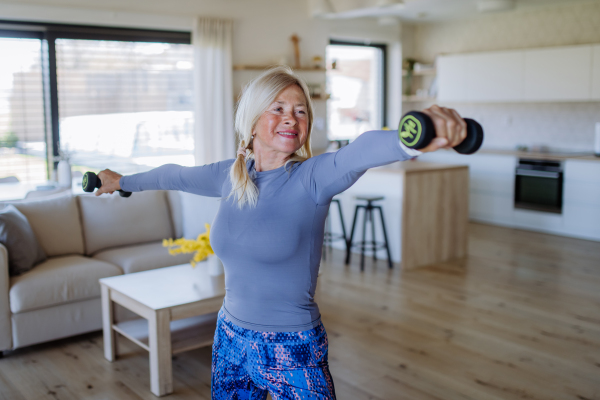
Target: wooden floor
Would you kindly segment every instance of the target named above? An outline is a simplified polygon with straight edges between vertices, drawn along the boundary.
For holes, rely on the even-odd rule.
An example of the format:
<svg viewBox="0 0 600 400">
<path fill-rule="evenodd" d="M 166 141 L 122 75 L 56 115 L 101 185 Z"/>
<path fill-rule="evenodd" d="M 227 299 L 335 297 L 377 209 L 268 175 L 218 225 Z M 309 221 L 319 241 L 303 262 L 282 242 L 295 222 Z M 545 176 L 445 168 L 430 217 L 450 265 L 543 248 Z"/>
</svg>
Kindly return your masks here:
<svg viewBox="0 0 600 400">
<path fill-rule="evenodd" d="M 600 243 L 470 223 L 469 255 L 467 259 L 406 272 L 387 270 L 385 261 L 369 262 L 362 274 L 356 264 L 345 268 L 341 252 L 332 252 L 319 280 L 317 298 L 329 337 L 331 368 L 339 400 L 379 399 L 442 400 L 530 399 L 535 400 L 571 399 L 579 400 L 600 399 Z M 112 364 L 103 359 L 101 332 L 17 350 L 0 359 L 0 399 L 156 399 L 149 391 L 148 353 L 120 338 L 122 356 Z M 174 392 L 168 399 L 210 399 L 210 347 L 178 355 L 174 359 Z"/>
</svg>

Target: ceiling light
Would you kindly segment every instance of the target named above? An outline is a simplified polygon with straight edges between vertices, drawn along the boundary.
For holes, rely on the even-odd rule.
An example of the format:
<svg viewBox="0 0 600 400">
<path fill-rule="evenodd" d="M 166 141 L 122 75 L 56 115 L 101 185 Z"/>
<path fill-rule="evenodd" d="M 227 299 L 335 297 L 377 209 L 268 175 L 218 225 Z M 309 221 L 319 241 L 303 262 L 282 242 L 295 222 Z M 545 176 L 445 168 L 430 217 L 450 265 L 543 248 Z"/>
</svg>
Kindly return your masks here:
<svg viewBox="0 0 600 400">
<path fill-rule="evenodd" d="M 373 6 L 364 8 L 359 8 L 336 12 L 332 5 L 331 0 L 313 0 L 312 15 L 313 17 L 325 19 L 346 19 L 372 17 L 376 18 L 390 16 L 390 14 L 397 15 L 404 8 L 404 2 L 401 0 L 377 0 Z"/>
</svg>

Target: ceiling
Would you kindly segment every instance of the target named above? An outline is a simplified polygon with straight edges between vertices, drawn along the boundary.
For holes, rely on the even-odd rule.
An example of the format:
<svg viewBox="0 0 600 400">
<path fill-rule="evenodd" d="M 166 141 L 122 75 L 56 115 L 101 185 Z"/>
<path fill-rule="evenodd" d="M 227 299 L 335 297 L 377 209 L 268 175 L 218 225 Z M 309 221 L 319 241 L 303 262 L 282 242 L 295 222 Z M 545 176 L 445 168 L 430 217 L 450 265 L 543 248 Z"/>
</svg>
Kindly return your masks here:
<svg viewBox="0 0 600 400">
<path fill-rule="evenodd" d="M 328 14 L 327 17 L 332 18 L 382 17 L 394 17 L 405 21 L 420 22 L 449 20 L 490 14 L 490 12 L 483 13 L 478 10 L 478 2 L 486 2 L 491 3 L 505 1 L 503 0 L 404 0 L 404 4 L 399 6 L 377 7 L 378 2 L 386 2 L 385 0 L 365 0 L 361 1 L 351 0 L 327 0 L 333 9 L 335 14 Z M 576 2 L 591 2 L 600 0 L 513 0 L 515 5 L 512 9 L 497 12 L 513 12 L 517 10 L 521 10 L 561 4 L 572 4 Z M 393 3 L 393 0 L 387 0 L 388 3 Z"/>
</svg>

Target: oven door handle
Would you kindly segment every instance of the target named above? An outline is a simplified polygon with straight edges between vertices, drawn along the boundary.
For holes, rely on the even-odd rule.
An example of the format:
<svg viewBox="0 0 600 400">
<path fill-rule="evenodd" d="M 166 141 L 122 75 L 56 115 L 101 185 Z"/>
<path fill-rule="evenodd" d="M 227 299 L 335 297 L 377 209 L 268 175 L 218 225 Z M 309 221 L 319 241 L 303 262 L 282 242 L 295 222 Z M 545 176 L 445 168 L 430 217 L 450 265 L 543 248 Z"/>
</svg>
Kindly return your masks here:
<svg viewBox="0 0 600 400">
<path fill-rule="evenodd" d="M 516 175 L 519 176 L 530 176 L 535 177 L 552 178 L 556 179 L 560 177 L 560 173 L 556 172 L 550 172 L 531 170 L 517 169 L 516 171 Z"/>
</svg>

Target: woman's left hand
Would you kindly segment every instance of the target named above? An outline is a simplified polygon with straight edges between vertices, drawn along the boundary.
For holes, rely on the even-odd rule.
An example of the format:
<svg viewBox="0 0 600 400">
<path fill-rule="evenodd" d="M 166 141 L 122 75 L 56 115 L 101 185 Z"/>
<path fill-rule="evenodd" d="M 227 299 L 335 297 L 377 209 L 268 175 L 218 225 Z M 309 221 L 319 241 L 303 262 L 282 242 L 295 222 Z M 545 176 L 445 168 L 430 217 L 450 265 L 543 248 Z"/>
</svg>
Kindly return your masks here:
<svg viewBox="0 0 600 400">
<path fill-rule="evenodd" d="M 426 147 L 419 150 L 422 152 L 430 152 L 435 151 L 441 148 L 451 148 L 458 145 L 466 138 L 467 130 L 467 125 L 463 118 L 459 115 L 457 111 L 452 109 L 434 105 L 421 111 L 432 119 L 436 133 L 436 138 Z"/>
</svg>

